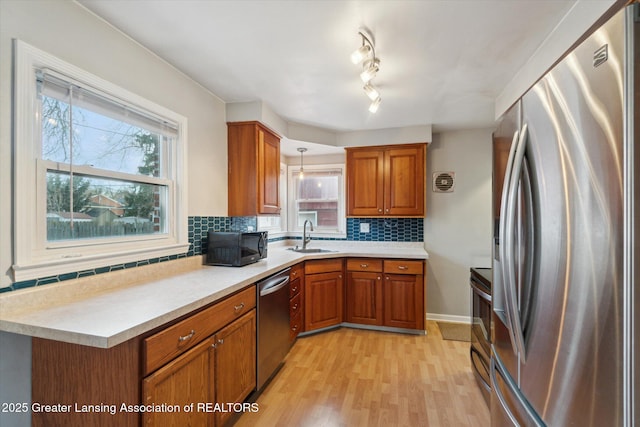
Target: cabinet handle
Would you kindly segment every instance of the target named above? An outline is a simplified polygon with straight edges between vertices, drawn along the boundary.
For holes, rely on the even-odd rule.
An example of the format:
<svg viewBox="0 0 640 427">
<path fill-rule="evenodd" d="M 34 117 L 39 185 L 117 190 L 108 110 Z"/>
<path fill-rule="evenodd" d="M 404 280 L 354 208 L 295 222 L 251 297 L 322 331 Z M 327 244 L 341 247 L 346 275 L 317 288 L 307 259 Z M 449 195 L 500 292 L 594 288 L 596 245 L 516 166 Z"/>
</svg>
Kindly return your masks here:
<svg viewBox="0 0 640 427">
<path fill-rule="evenodd" d="M 243 302 L 238 305 L 234 306 L 234 309 L 236 313 L 242 310 L 245 306 L 245 304 Z"/>
<path fill-rule="evenodd" d="M 193 330 L 191 330 L 189 334 L 185 336 L 180 336 L 178 339 L 179 342 L 183 342 L 188 340 L 192 338 L 195 334 L 195 331 Z"/>
<path fill-rule="evenodd" d="M 378 209 L 378 212 L 381 213 L 382 213 L 383 210 L 382 209 Z"/>
<path fill-rule="evenodd" d="M 298 325 L 295 325 L 291 328 L 293 332 L 296 332 L 298 329 Z"/>
<path fill-rule="evenodd" d="M 342 278 L 342 277 L 341 273 L 339 276 L 338 274 L 338 278 Z"/>
<path fill-rule="evenodd" d="M 297 290 L 297 286 L 291 289 L 292 294 L 293 293 L 297 292 L 298 288 Z"/>
<path fill-rule="evenodd" d="M 218 345 L 223 344 L 224 340 L 222 339 L 217 340 L 214 344 L 212 344 L 213 349 L 218 347 Z"/>
<path fill-rule="evenodd" d="M 298 305 L 297 303 L 293 305 L 292 310 L 294 310 L 294 311 L 298 309 Z"/>
<path fill-rule="evenodd" d="M 388 208 L 385 210 L 387 214 L 388 212 L 389 214 L 389 209 Z"/>
<path fill-rule="evenodd" d="M 291 276 L 296 276 L 297 275 L 297 271 L 293 271 L 291 274 Z"/>
<path fill-rule="evenodd" d="M 363 268 L 368 268 L 369 265 L 367 264 L 360 264 L 360 267 Z"/>
<path fill-rule="evenodd" d="M 406 266 L 398 266 L 398 269 L 402 270 L 406 270 L 409 268 Z"/>
<path fill-rule="evenodd" d="M 388 280 L 390 279 L 389 276 L 386 276 L 385 279 Z"/>
<path fill-rule="evenodd" d="M 377 280 L 381 280 L 381 277 L 379 276 L 378 275 Z"/>
</svg>

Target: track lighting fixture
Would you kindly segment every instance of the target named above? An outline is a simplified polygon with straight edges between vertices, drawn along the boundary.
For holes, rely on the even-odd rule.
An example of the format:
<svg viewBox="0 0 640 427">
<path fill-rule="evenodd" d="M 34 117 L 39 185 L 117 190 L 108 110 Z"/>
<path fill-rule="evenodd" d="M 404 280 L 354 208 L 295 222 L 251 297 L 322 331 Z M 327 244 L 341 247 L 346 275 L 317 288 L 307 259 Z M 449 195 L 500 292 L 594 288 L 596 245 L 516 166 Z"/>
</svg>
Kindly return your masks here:
<svg viewBox="0 0 640 427">
<path fill-rule="evenodd" d="M 380 95 L 377 89 L 371 84 L 371 80 L 376 77 L 378 71 L 380 66 L 380 60 L 376 57 L 375 48 L 372 41 L 372 37 L 365 32 L 362 28 L 358 33 L 361 37 L 362 41 L 362 45 L 351 54 L 351 61 L 355 64 L 363 63 L 363 70 L 360 76 L 361 80 L 365 84 L 363 88 L 368 97 L 373 101 L 369 108 L 370 113 L 374 113 L 377 111 L 381 101 Z"/>
</svg>

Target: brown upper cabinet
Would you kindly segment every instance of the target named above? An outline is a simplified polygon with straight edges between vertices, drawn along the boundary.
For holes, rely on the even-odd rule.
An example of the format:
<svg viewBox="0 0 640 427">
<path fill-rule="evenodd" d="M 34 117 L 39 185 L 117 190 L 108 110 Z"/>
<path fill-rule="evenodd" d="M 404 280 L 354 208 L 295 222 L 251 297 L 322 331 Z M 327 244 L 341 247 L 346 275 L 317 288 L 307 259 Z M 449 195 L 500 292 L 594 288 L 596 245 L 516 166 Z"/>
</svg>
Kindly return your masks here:
<svg viewBox="0 0 640 427">
<path fill-rule="evenodd" d="M 280 154 L 280 136 L 270 130 L 260 123 L 255 121 L 249 122 L 233 122 L 227 123 L 228 127 L 228 216 L 237 216 L 271 215 L 280 213 L 279 198 Z"/>
<path fill-rule="evenodd" d="M 421 217 L 425 215 L 425 188 L 426 144 L 415 144 L 369 147 L 347 148 L 346 166 L 347 170 L 347 216 L 374 217 L 380 216 L 399 217 Z"/>
</svg>

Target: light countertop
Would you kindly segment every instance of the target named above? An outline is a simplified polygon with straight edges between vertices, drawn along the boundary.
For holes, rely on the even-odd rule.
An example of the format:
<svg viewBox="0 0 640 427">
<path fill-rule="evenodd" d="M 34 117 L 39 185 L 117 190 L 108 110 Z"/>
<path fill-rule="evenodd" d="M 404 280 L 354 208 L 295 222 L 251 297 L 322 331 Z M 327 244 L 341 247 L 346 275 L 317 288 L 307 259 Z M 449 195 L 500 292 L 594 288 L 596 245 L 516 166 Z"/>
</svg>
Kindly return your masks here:
<svg viewBox="0 0 640 427">
<path fill-rule="evenodd" d="M 422 243 L 314 241 L 308 247 L 319 247 L 336 251 L 331 253 L 301 254 L 288 250 L 283 243 L 270 243 L 268 258 L 240 268 L 207 266 L 201 264 L 203 259 L 198 256 L 53 284 L 0 294 L 0 330 L 25 335 L 102 348 L 110 348 L 227 296 L 285 268 L 305 260 L 341 257 L 360 257 L 429 259 Z"/>
</svg>

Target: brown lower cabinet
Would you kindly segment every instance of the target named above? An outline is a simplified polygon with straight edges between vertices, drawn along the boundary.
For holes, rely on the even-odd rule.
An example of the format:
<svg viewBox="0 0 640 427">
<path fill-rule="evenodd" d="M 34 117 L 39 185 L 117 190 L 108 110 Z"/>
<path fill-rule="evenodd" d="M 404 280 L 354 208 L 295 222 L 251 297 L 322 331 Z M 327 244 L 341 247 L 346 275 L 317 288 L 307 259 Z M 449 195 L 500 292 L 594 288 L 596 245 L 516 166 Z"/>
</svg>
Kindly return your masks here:
<svg viewBox="0 0 640 427">
<path fill-rule="evenodd" d="M 195 403 L 194 410 L 189 412 L 183 410 L 179 412 L 143 413 L 143 426 L 191 425 L 196 426 L 222 426 L 234 413 L 227 410 L 225 405 L 243 401 L 256 388 L 256 310 L 252 309 L 191 350 L 170 362 L 143 380 L 143 401 L 147 404 L 170 403 L 182 407 Z"/>
<path fill-rule="evenodd" d="M 364 258 L 349 258 L 347 262 L 346 307 L 346 321 L 350 323 L 401 328 L 406 329 L 424 330 L 425 307 L 424 300 L 424 262 L 420 260 L 387 260 Z"/>
<path fill-rule="evenodd" d="M 103 349 L 37 338 L 32 339 L 32 402 L 60 409 L 58 412 L 51 410 L 33 411 L 32 426 L 67 426 L 71 425 L 122 426 L 223 426 L 234 414 L 227 406 L 243 402 L 256 387 L 256 286 L 251 286 L 184 318 L 143 336 L 136 337 L 112 348 Z"/>
<path fill-rule="evenodd" d="M 384 326 L 424 330 L 425 315 L 424 304 L 424 277 L 423 273 L 424 261 L 406 260 L 384 260 L 384 269 L 383 295 L 384 305 Z"/>
<path fill-rule="evenodd" d="M 214 420 L 212 414 L 200 410 L 187 411 L 183 409 L 192 403 L 207 402 L 214 402 L 215 360 L 214 352 L 215 338 L 211 337 L 164 366 L 143 380 L 143 405 L 156 405 L 160 404 L 169 405 L 163 412 L 143 412 L 142 419 L 144 426 L 180 425 L 189 426 L 214 426 Z"/>
<path fill-rule="evenodd" d="M 215 335 L 215 357 L 214 368 L 215 402 L 224 405 L 243 401 L 256 388 L 256 310 L 252 311 L 226 327 Z M 223 426 L 234 413 L 227 410 L 216 412 L 216 426 Z"/>
<path fill-rule="evenodd" d="M 305 261 L 304 294 L 305 306 L 304 310 L 305 332 L 340 324 L 343 320 L 343 259 L 326 259 L 326 260 Z"/>
<path fill-rule="evenodd" d="M 346 321 L 350 323 L 372 325 L 383 326 L 383 315 L 382 274 L 382 260 L 370 259 L 347 259 L 346 309 Z"/>
</svg>

